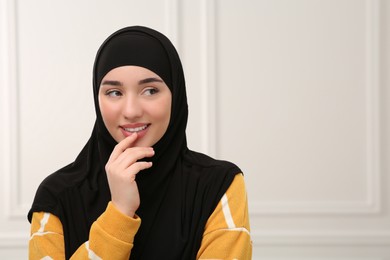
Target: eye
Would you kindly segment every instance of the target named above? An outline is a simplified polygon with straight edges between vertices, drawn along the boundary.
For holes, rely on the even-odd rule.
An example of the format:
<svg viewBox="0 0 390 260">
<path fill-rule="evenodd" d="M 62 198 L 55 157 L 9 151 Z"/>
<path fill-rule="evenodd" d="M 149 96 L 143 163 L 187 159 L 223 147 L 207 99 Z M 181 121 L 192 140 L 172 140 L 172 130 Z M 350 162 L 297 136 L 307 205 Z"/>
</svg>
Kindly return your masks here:
<svg viewBox="0 0 390 260">
<path fill-rule="evenodd" d="M 159 91 L 159 89 L 155 88 L 148 88 L 144 90 L 143 93 L 145 95 L 149 96 L 157 94 Z"/>
<path fill-rule="evenodd" d="M 117 97 L 122 96 L 122 93 L 118 90 L 110 90 L 106 91 L 105 95 L 112 97 Z"/>
</svg>

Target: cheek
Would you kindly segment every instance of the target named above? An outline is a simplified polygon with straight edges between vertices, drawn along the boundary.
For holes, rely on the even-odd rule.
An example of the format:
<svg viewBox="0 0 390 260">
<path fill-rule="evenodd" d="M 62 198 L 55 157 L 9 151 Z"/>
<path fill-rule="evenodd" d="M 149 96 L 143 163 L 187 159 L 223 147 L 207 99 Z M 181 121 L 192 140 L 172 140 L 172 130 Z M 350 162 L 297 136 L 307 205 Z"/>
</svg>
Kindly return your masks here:
<svg viewBox="0 0 390 260">
<path fill-rule="evenodd" d="M 107 128 L 109 128 L 111 123 L 116 119 L 118 112 L 118 111 L 117 107 L 103 99 L 102 98 L 99 102 L 100 109 L 103 120 Z"/>
<path fill-rule="evenodd" d="M 160 103 L 157 110 L 159 113 L 159 117 L 161 121 L 163 121 L 166 126 L 168 126 L 170 120 L 171 108 L 171 98 L 169 97 L 170 98 L 162 99 Z"/>
</svg>

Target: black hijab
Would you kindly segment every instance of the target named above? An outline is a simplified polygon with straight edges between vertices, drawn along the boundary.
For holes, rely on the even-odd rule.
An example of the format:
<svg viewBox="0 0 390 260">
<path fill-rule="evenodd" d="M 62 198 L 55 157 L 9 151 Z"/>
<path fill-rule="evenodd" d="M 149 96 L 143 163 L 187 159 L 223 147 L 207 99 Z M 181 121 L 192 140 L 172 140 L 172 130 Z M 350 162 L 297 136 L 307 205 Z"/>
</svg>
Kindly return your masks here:
<svg viewBox="0 0 390 260">
<path fill-rule="evenodd" d="M 99 108 L 98 95 L 101 80 L 111 69 L 126 65 L 133 65 L 145 67 L 159 75 L 169 87 L 172 94 L 172 103 L 170 123 L 164 136 L 154 145 L 155 155 L 150 159 L 154 166 L 139 173 L 136 179 L 140 195 L 141 204 L 136 213 L 142 220 L 141 226 L 135 237 L 134 244 L 131 254 L 131 259 L 195 259 L 201 243 L 206 222 L 237 173 L 241 172 L 237 166 L 229 162 L 215 160 L 205 155 L 191 151 L 187 147 L 185 131 L 187 122 L 188 110 L 183 69 L 178 55 L 172 43 L 162 34 L 152 29 L 139 26 L 134 26 L 121 29 L 110 36 L 101 46 L 96 57 L 93 74 L 93 84 L 95 107 L 97 118 L 90 138 L 74 162 L 50 175 L 39 186 L 31 209 L 28 214 L 29 222 L 33 212 L 43 211 L 52 213 L 59 217 L 63 225 L 66 259 L 70 257 L 88 238 L 91 225 L 104 211 L 111 197 L 104 167 L 116 143 L 105 127 Z"/>
</svg>

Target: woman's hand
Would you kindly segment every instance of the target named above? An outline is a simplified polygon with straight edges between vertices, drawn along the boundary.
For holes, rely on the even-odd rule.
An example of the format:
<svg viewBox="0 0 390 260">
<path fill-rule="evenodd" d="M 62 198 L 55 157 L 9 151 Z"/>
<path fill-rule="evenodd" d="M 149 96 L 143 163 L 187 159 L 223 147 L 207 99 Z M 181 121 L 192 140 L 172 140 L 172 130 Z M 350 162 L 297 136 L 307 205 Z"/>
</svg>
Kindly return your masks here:
<svg viewBox="0 0 390 260">
<path fill-rule="evenodd" d="M 149 162 L 137 161 L 146 157 L 150 157 L 154 155 L 154 150 L 150 147 L 132 147 L 137 138 L 137 134 L 135 133 L 126 138 L 116 145 L 105 167 L 106 171 L 113 204 L 123 213 L 133 218 L 140 204 L 139 194 L 137 185 L 135 181 L 136 174 L 140 171 L 151 167 L 153 163 Z"/>
</svg>

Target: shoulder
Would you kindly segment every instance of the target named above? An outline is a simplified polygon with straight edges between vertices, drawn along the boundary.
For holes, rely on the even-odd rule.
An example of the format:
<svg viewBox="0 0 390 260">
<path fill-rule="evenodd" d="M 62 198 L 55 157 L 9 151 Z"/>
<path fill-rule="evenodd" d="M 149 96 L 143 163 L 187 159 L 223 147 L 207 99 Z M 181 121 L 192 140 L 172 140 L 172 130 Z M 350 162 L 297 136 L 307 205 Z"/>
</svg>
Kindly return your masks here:
<svg viewBox="0 0 390 260">
<path fill-rule="evenodd" d="M 247 212 L 247 193 L 244 178 L 245 177 L 241 174 L 237 174 L 221 200 L 221 206 L 226 206 L 226 204 L 229 204 L 230 209 L 232 209 L 235 213 L 233 214 L 237 215 L 237 219 L 242 219 L 247 217 L 243 215 L 240 215 L 246 212 Z"/>
<path fill-rule="evenodd" d="M 47 176 L 40 184 L 36 192 L 32 207 L 28 215 L 29 220 L 31 220 L 32 214 L 33 212 L 42 211 L 48 211 L 52 213 L 56 214 L 58 203 L 59 198 L 64 191 L 76 185 L 74 179 L 74 173 L 70 170 L 72 167 L 72 163 L 66 166 Z"/>
<path fill-rule="evenodd" d="M 205 154 L 189 150 L 187 150 L 184 156 L 184 162 L 187 166 L 194 167 L 200 169 L 215 169 L 218 171 L 222 171 L 231 172 L 234 174 L 241 173 L 241 171 L 239 167 L 235 164 L 229 161 L 215 159 Z"/>
<path fill-rule="evenodd" d="M 246 197 L 246 190 L 244 178 L 243 174 L 240 173 L 240 174 L 235 175 L 233 182 L 232 182 L 227 191 L 226 194 L 229 197 L 235 195 L 233 194 L 238 195 L 239 193 L 239 197 L 243 197 L 242 198 Z"/>
<path fill-rule="evenodd" d="M 194 186 L 207 192 L 211 190 L 215 193 L 215 199 L 218 201 L 230 186 L 234 179 L 236 175 L 242 173 L 241 169 L 233 163 L 228 161 L 215 159 L 207 155 L 201 153 L 188 150 L 184 157 L 183 161 L 182 170 L 182 174 L 184 174 L 189 186 Z"/>
<path fill-rule="evenodd" d="M 249 230 L 248 203 L 243 174 L 237 174 L 229 187 L 225 193 L 222 197 L 212 215 L 210 216 L 208 226 L 207 227 L 209 232 L 213 230 L 224 229 L 234 229 L 238 227 L 244 227 Z"/>
<path fill-rule="evenodd" d="M 72 169 L 73 163 L 71 163 L 66 166 L 47 176 L 41 183 L 39 187 L 37 192 L 45 192 L 43 191 L 49 192 L 54 194 L 58 194 L 62 192 L 63 190 L 73 186 L 76 184 L 77 176 L 77 175 Z"/>
</svg>

